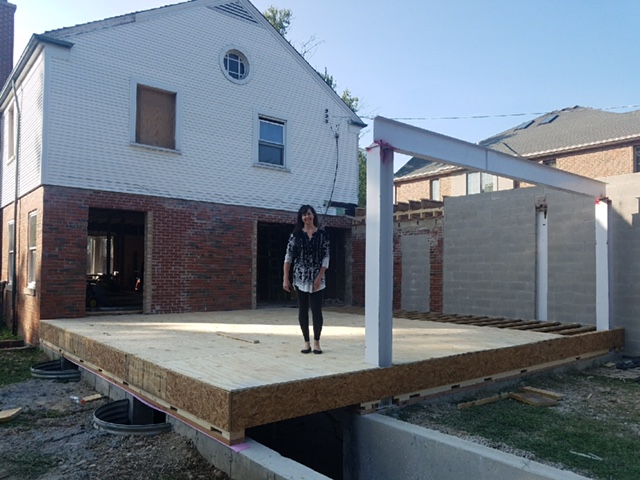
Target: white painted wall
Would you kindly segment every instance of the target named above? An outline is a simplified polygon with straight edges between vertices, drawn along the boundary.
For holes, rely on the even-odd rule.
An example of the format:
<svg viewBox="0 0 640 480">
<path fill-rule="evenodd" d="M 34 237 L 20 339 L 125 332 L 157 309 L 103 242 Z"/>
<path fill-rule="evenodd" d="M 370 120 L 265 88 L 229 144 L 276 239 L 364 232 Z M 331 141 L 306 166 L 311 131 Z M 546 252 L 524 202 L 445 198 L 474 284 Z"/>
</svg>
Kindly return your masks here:
<svg viewBox="0 0 640 480">
<path fill-rule="evenodd" d="M 334 132 L 338 132 L 338 174 L 332 201 L 357 203 L 357 164 L 358 128 L 348 126 L 348 111 L 338 98 L 322 87 L 321 80 L 266 27 L 214 11 L 204 5 L 221 2 L 195 2 L 182 7 L 161 9 L 150 15 L 139 15 L 134 22 L 76 34 L 61 39 L 74 43 L 67 58 L 59 54 L 59 48 L 47 46 L 47 104 L 45 160 L 42 182 L 47 184 L 279 209 L 296 209 L 302 202 L 320 206 L 330 197 L 336 165 L 336 143 Z M 182 101 L 180 152 L 161 151 L 131 145 L 132 85 L 137 81 L 178 91 Z M 286 171 L 254 166 L 254 146 L 257 141 L 256 117 L 259 113 L 275 115 L 288 121 Z M 230 82 L 221 71 L 219 57 L 231 45 L 247 55 L 252 72 L 250 81 L 241 85 Z M 323 120 L 326 107 L 329 111 L 329 124 Z"/>
<path fill-rule="evenodd" d="M 25 70 L 24 79 L 18 82 L 16 87 L 21 116 L 19 156 L 20 170 L 20 176 L 19 195 L 24 194 L 38 186 L 41 180 L 40 173 L 42 154 L 43 96 L 44 62 L 44 56 L 40 53 L 34 57 L 34 61 L 30 67 Z M 15 158 L 9 159 L 8 154 L 8 137 L 9 127 L 6 119 L 8 110 L 10 105 L 16 105 L 11 94 L 11 100 L 4 105 L 2 128 L 2 192 L 1 201 L 3 207 L 12 202 L 15 194 Z M 17 131 L 17 110 L 15 110 L 16 124 Z"/>
</svg>

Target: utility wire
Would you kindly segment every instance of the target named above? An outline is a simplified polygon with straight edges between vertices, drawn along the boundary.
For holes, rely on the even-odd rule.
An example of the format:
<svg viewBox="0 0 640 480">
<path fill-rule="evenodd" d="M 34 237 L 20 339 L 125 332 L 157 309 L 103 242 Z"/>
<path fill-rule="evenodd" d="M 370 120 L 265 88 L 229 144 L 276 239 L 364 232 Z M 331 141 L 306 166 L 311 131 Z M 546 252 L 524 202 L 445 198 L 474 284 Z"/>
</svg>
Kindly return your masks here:
<svg viewBox="0 0 640 480">
<path fill-rule="evenodd" d="M 552 113 L 550 112 L 532 112 L 526 113 L 493 114 L 482 115 L 460 116 L 425 117 L 388 117 L 393 120 L 406 121 L 437 120 L 458 120 L 475 119 L 498 118 L 525 116 L 538 116 Z M 610 107 L 592 108 L 595 110 L 614 110 L 632 108 L 640 108 L 640 104 L 634 104 L 630 105 Z M 367 116 L 362 116 L 359 118 L 371 120 L 376 116 L 369 115 Z"/>
</svg>

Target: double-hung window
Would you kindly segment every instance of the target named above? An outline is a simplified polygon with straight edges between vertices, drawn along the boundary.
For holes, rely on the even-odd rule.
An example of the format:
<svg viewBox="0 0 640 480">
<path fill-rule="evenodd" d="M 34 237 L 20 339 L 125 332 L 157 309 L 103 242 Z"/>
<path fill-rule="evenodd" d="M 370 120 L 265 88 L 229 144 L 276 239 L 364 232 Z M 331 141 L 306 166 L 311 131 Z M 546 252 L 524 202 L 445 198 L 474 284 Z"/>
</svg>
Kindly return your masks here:
<svg viewBox="0 0 640 480">
<path fill-rule="evenodd" d="M 32 212 L 29 214 L 28 229 L 28 286 L 31 288 L 35 287 L 36 282 L 37 244 L 37 218 L 38 220 L 37 212 Z"/>
<path fill-rule="evenodd" d="M 135 137 L 135 143 L 169 149 L 177 150 L 177 116 L 178 102 L 177 93 L 137 83 L 136 88 Z"/>
<path fill-rule="evenodd" d="M 467 174 L 467 195 L 479 193 L 491 192 L 495 190 L 496 180 L 495 175 L 490 174 L 482 172 L 471 172 Z"/>
<path fill-rule="evenodd" d="M 260 163 L 283 166 L 285 165 L 285 128 L 286 124 L 285 121 L 259 116 L 259 134 L 258 157 L 258 162 Z"/>
<path fill-rule="evenodd" d="M 9 285 L 12 285 L 14 276 L 15 266 L 15 222 L 11 220 L 8 224 L 8 281 Z"/>
</svg>

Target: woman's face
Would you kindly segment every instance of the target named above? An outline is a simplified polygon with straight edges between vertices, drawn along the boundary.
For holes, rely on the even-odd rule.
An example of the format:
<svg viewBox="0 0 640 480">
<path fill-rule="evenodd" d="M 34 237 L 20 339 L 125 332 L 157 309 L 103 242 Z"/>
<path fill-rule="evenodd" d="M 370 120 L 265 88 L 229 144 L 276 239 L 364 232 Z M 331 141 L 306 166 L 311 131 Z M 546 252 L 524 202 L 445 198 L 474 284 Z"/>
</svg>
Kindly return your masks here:
<svg viewBox="0 0 640 480">
<path fill-rule="evenodd" d="M 305 225 L 313 225 L 314 223 L 314 217 L 313 212 L 309 209 L 308 208 L 306 212 L 302 214 L 302 220 Z"/>
</svg>

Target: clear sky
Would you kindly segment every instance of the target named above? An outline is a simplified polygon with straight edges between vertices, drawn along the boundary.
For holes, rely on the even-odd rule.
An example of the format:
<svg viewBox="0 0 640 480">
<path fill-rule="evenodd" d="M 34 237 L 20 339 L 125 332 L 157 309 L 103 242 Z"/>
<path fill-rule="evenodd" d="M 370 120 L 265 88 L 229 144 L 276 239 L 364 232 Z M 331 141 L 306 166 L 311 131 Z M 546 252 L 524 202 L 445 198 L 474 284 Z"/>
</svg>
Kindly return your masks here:
<svg viewBox="0 0 640 480">
<path fill-rule="evenodd" d="M 579 105 L 617 112 L 640 108 L 639 80 L 640 72 L 638 22 L 640 18 L 640 0 L 268 0 L 254 0 L 253 4 L 263 13 L 270 5 L 292 10 L 293 18 L 288 37 L 297 48 L 313 36 L 320 42 L 308 61 L 319 71 L 327 69 L 337 82 L 339 94 L 347 87 L 360 101 L 360 115 L 370 125 L 370 117 L 377 115 L 393 118 L 430 130 L 472 142 L 476 142 L 549 111 Z M 16 5 L 16 50 L 14 61 L 18 60 L 31 34 L 179 2 L 170 0 L 9 0 Z M 360 145 L 366 147 L 372 140 L 371 128 L 365 128 Z M 407 158 L 402 156 L 395 164 L 398 169 Z M 632 109 L 612 108 L 635 105 Z"/>
</svg>

